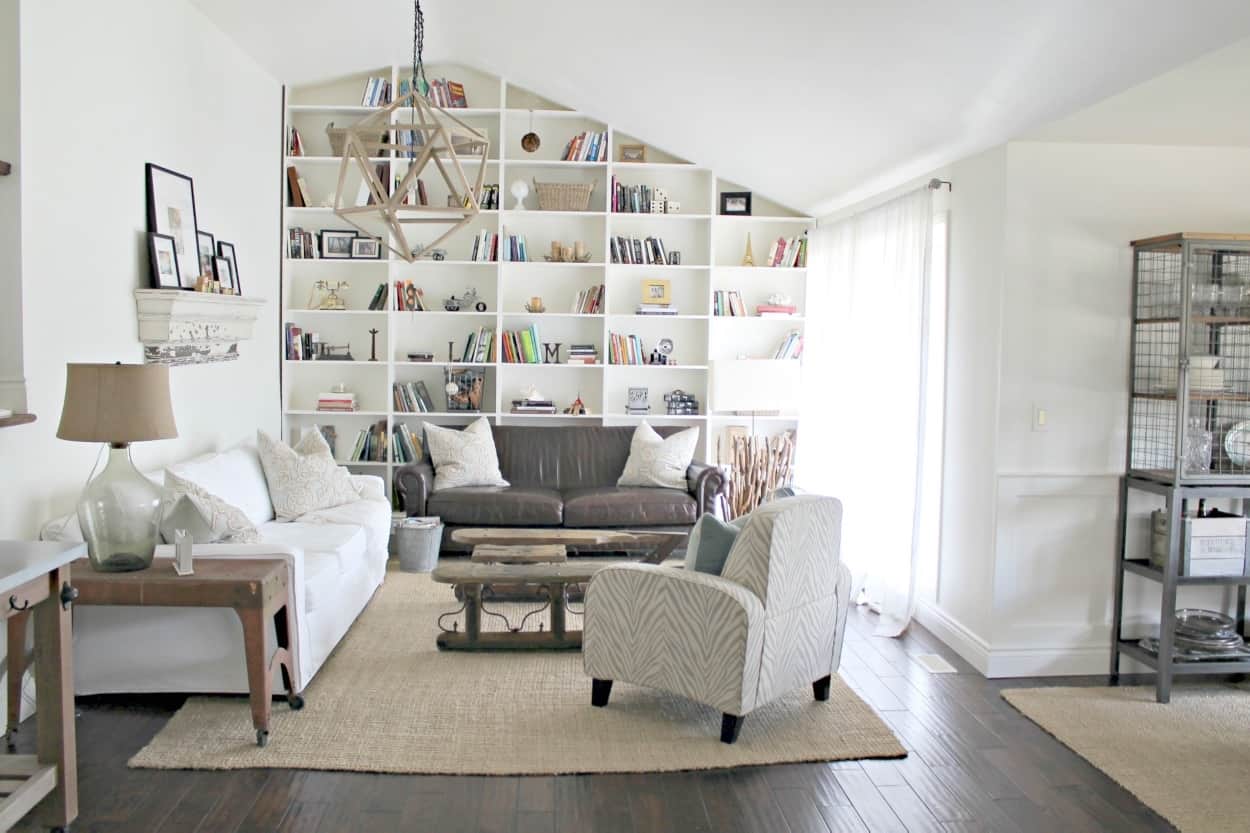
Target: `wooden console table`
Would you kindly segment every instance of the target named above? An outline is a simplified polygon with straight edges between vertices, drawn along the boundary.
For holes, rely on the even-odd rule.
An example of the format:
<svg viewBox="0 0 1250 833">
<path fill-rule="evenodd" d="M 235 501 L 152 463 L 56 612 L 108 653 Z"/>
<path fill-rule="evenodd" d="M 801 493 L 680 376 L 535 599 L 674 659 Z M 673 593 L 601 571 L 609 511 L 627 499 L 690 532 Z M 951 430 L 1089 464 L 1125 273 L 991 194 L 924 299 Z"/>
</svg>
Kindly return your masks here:
<svg viewBox="0 0 1250 833">
<path fill-rule="evenodd" d="M 280 670 L 291 709 L 303 709 L 304 699 L 293 687 L 297 655 L 287 564 L 279 559 L 197 558 L 194 563 L 194 576 L 178 576 L 173 569 L 171 559 L 156 559 L 149 569 L 127 572 L 96 572 L 85 558 L 73 565 L 79 605 L 153 606 L 166 607 L 224 607 L 234 609 L 242 625 L 250 704 L 257 742 L 262 747 L 268 744 L 274 672 Z M 17 616 L 9 622 L 9 660 L 10 704 L 12 700 L 13 681 L 21 678 L 22 651 L 13 652 L 14 645 L 22 645 L 24 620 Z M 277 646 L 272 658 L 265 658 L 267 618 L 274 622 Z M 10 706 L 9 731 L 16 729 L 16 715 Z"/>
<path fill-rule="evenodd" d="M 63 832 L 78 815 L 76 740 L 74 718 L 71 618 L 68 608 L 75 596 L 70 584 L 71 562 L 85 554 L 85 543 L 41 543 L 0 541 L 0 597 L 4 618 L 10 622 L 35 617 L 34 655 L 37 693 L 36 731 L 38 752 L 34 755 L 0 755 L 0 778 L 8 795 L 0 803 L 0 830 L 8 830 L 33 809 L 38 823 Z M 10 686 L 10 712 L 21 705 L 20 673 L 14 702 L 14 686 Z M 17 650 L 25 671 L 24 643 Z"/>
</svg>

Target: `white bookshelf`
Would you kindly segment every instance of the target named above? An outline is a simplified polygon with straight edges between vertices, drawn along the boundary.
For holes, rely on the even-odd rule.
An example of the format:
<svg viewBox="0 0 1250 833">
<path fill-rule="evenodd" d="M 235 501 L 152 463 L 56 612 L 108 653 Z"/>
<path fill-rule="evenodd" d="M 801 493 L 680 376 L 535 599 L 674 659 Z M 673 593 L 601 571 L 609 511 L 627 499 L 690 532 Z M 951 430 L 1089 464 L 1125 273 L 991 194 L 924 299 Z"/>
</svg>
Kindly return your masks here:
<svg viewBox="0 0 1250 833">
<path fill-rule="evenodd" d="M 739 266 L 749 231 L 757 263 L 764 259 L 771 239 L 794 236 L 812 227 L 813 219 L 753 192 L 753 217 L 719 216 L 720 191 L 750 191 L 586 114 L 571 110 L 498 77 L 462 65 L 427 66 L 429 78 L 445 76 L 464 84 L 470 108 L 450 111 L 491 138 L 485 183 L 500 185 L 501 211 L 487 211 L 439 246 L 447 249 L 447 260 L 407 263 L 388 251 L 380 261 L 291 259 L 282 240 L 282 320 L 320 334 L 322 343 L 350 344 L 354 362 L 282 361 L 284 429 L 292 442 L 309 425 L 335 425 L 339 460 L 358 472 L 384 475 L 390 490 L 395 463 L 348 462 L 358 430 L 384 420 L 389 432 L 401 421 L 419 436 L 420 423 L 463 424 L 485 415 L 492 423 L 538 425 L 635 425 L 643 419 L 624 413 L 627 388 L 640 385 L 649 388 L 653 425 L 693 425 L 701 429 L 700 459 L 715 460 L 717 439 L 728 425 L 750 425 L 750 417 L 709 413 L 710 361 L 740 356 L 769 357 L 788 332 L 805 328 L 807 270 Z M 299 128 L 307 155 L 283 158 L 283 166 L 294 165 L 306 182 L 311 203 L 333 198 L 339 159 L 331 154 L 325 126 L 346 127 L 375 110 L 357 105 L 369 76 L 389 76 L 394 90 L 407 68 L 393 65 L 288 90 L 284 126 Z M 560 342 L 563 361 L 570 343 L 594 342 L 602 362 L 596 365 L 481 363 L 447 361 L 449 340 L 458 358 L 469 333 L 485 326 L 499 333 L 535 325 L 542 341 Z M 485 387 L 482 412 L 405 413 L 392 408 L 392 383 L 423 380 L 437 406 L 443 406 L 443 372 L 448 365 L 484 367 Z M 612 177 L 625 184 L 664 188 L 682 206 L 679 214 L 612 213 L 608 210 Z M 666 248 L 683 254 L 679 267 L 610 264 L 609 240 L 614 235 L 661 237 Z M 648 352 L 662 336 L 674 340 L 677 366 L 607 365 L 609 333 L 638 334 Z M 793 318 L 713 316 L 713 291 L 738 290 L 748 311 L 779 290 L 791 296 L 800 310 Z M 474 238 L 482 230 L 524 234 L 535 263 L 469 261 Z M 538 210 L 533 180 L 595 183 L 588 210 L 583 212 Z M 386 282 L 391 307 L 395 280 L 410 280 L 422 289 L 429 312 L 367 311 L 378 284 Z M 563 409 L 580 394 L 589 416 L 509 414 L 511 400 L 532 384 Z M 608 133 L 609 162 L 566 162 L 558 160 L 569 138 L 585 129 Z M 669 279 L 679 316 L 634 315 L 644 278 Z M 283 208 L 283 229 L 349 229 L 329 207 Z M 343 312 L 306 309 L 315 281 L 349 281 Z M 316 412 L 316 394 L 339 382 L 357 394 L 360 412 Z M 542 262 L 552 239 L 585 241 L 593 260 L 585 265 Z M 567 313 L 578 290 L 604 283 L 606 311 L 592 315 Z M 676 388 L 696 395 L 702 412 L 695 416 L 667 416 L 662 395 Z M 441 310 L 442 299 L 475 287 L 488 312 Z M 757 432 L 776 433 L 797 428 L 797 413 L 755 419 Z M 618 162 L 617 143 L 647 145 L 647 162 Z M 525 211 L 516 211 L 509 187 L 519 178 L 531 185 Z M 433 172 L 424 176 L 433 206 L 444 203 L 446 187 Z M 521 150 L 520 137 L 532 128 L 543 140 L 535 155 Z M 531 315 L 522 305 L 534 295 L 542 296 L 548 312 Z M 433 352 L 433 363 L 408 362 L 410 351 Z M 371 328 L 378 329 L 378 361 L 369 361 Z M 408 160 L 376 157 L 401 173 Z M 407 111 L 400 108 L 393 119 L 404 122 Z"/>
</svg>

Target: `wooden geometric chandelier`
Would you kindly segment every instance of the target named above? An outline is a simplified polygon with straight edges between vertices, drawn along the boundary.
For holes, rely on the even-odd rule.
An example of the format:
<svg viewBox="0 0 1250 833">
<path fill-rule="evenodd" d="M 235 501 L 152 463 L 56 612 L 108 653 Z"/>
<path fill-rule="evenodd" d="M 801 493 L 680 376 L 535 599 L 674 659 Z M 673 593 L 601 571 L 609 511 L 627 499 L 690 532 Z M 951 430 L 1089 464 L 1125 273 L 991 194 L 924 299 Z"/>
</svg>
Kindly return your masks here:
<svg viewBox="0 0 1250 833">
<path fill-rule="evenodd" d="M 408 263 L 430 255 L 438 244 L 477 217 L 489 150 L 488 136 L 444 111 L 429 104 L 413 83 L 409 93 L 346 129 L 333 211 L 353 227 L 371 236 L 385 238 L 386 245 Z M 447 206 L 409 205 L 405 199 L 415 192 L 417 179 L 431 163 L 437 168 L 452 198 Z M 401 182 L 392 190 L 380 178 L 371 156 L 388 156 L 398 163 L 408 152 L 417 152 Z M 346 193 L 347 172 L 354 164 L 372 197 L 368 206 L 348 205 L 354 196 Z M 415 254 L 406 227 L 414 224 L 433 225 L 442 232 Z M 409 105 L 412 113 L 406 122 L 391 122 L 391 114 Z M 477 175 L 471 184 L 462 161 L 476 160 Z M 398 132 L 406 130 L 413 144 L 398 144 Z M 368 228 L 365 221 L 380 222 L 381 227 Z"/>
</svg>

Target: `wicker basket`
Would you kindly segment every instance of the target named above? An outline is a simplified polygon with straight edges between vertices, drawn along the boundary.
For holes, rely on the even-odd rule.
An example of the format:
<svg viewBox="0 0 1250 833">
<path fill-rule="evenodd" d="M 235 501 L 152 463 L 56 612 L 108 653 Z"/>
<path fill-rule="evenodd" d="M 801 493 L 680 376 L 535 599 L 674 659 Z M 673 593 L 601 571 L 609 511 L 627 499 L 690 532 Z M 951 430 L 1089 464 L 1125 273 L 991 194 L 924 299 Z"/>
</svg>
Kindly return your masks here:
<svg viewBox="0 0 1250 833">
<path fill-rule="evenodd" d="M 534 180 L 540 210 L 581 211 L 587 210 L 590 196 L 594 187 L 594 183 L 544 183 Z"/>
<path fill-rule="evenodd" d="M 342 156 L 345 145 L 347 128 L 335 128 L 332 121 L 326 128 L 326 132 L 329 142 L 332 156 Z M 378 140 L 364 140 L 366 156 L 375 157 L 382 155 L 382 146 L 388 142 L 387 134 L 383 133 Z"/>
</svg>

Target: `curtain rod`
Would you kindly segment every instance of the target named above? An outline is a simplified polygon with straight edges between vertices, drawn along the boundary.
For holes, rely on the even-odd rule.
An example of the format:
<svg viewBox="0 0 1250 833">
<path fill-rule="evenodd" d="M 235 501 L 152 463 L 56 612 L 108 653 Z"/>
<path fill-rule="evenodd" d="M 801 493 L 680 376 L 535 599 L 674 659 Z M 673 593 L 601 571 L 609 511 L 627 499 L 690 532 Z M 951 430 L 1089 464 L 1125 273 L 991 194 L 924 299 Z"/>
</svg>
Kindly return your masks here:
<svg viewBox="0 0 1250 833">
<path fill-rule="evenodd" d="M 953 191 L 953 186 L 952 182 L 935 178 L 934 178 L 929 181 L 927 186 L 929 190 L 940 190 L 943 185 L 947 186 L 948 191 Z"/>
</svg>

